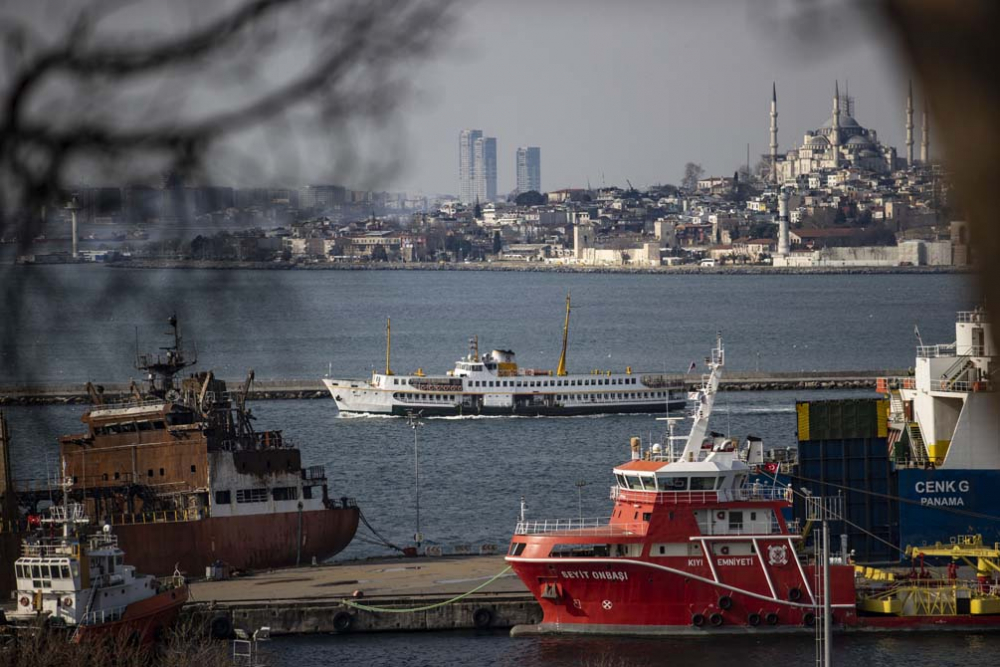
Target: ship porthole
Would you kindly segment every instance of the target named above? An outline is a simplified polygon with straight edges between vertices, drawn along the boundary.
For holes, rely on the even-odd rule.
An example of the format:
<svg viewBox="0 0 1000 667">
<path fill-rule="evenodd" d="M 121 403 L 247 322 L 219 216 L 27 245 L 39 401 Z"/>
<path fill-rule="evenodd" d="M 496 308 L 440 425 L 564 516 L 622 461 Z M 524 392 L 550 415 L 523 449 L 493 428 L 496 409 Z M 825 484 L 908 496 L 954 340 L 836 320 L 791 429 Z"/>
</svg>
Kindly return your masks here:
<svg viewBox="0 0 1000 667">
<path fill-rule="evenodd" d="M 719 608 L 726 610 L 730 609 L 733 605 L 733 601 L 731 597 L 726 595 L 719 597 L 718 604 Z"/>
<path fill-rule="evenodd" d="M 715 627 L 719 627 L 723 624 L 724 620 L 722 615 L 718 613 L 713 613 L 709 618 L 711 625 Z"/>
<path fill-rule="evenodd" d="M 704 625 L 705 619 L 704 615 L 700 614 L 693 614 L 691 621 L 692 625 L 696 627 L 700 627 Z"/>
<path fill-rule="evenodd" d="M 794 602 L 800 600 L 802 596 L 802 593 L 800 589 L 794 587 L 788 590 L 788 599 Z"/>
<path fill-rule="evenodd" d="M 747 621 L 750 626 L 755 627 L 759 625 L 761 621 L 761 615 L 756 613 L 752 613 L 748 615 Z"/>
<path fill-rule="evenodd" d="M 778 624 L 779 618 L 777 614 L 773 612 L 771 612 L 766 615 L 765 619 L 768 625 L 772 625 L 773 626 Z"/>
<path fill-rule="evenodd" d="M 491 610 L 484 608 L 478 608 L 473 614 L 473 622 L 476 628 L 487 628 L 492 624 L 493 616 Z"/>
<path fill-rule="evenodd" d="M 341 633 L 345 633 L 351 630 L 353 623 L 353 616 L 349 613 L 345 611 L 339 611 L 334 617 L 333 622 L 333 626 L 336 632 Z"/>
<path fill-rule="evenodd" d="M 815 624 L 815 615 L 811 612 L 806 612 L 803 617 L 803 625 L 811 627 Z"/>
</svg>

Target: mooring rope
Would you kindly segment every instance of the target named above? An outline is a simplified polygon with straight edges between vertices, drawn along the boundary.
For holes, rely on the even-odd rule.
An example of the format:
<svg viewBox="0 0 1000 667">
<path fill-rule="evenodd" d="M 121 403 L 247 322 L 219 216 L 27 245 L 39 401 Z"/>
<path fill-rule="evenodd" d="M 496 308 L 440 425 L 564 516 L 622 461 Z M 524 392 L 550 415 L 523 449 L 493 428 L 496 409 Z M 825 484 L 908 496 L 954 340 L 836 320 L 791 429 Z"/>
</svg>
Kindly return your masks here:
<svg viewBox="0 0 1000 667">
<path fill-rule="evenodd" d="M 482 584 L 468 591 L 450 599 L 440 602 L 434 604 L 411 608 L 399 608 L 377 607 L 362 604 L 349 599 L 341 600 L 344 605 L 357 609 L 365 611 L 383 613 L 410 613 L 430 610 L 444 606 L 458 601 L 484 588 L 503 576 L 511 570 L 511 566 L 507 566 L 506 568 Z"/>
</svg>

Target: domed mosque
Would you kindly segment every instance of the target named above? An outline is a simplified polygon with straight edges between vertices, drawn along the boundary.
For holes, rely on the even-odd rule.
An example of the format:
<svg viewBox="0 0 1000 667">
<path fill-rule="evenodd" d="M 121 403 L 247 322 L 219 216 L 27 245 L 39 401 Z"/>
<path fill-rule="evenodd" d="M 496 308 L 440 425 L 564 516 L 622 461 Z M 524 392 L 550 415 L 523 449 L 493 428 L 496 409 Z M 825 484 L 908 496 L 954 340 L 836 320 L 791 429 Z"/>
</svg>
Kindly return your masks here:
<svg viewBox="0 0 1000 667">
<path fill-rule="evenodd" d="M 853 167 L 876 173 L 888 173 L 907 166 L 907 160 L 898 158 L 894 147 L 881 144 L 875 131 L 861 126 L 853 115 L 853 99 L 848 96 L 840 97 L 839 83 L 835 83 L 832 115 L 821 128 L 805 133 L 800 147 L 791 149 L 781 156 L 777 151 L 777 104 L 776 87 L 772 89 L 770 159 L 773 173 L 779 183 L 797 179 L 799 175 L 848 167 Z M 908 153 L 912 153 L 912 91 L 908 103 Z"/>
</svg>

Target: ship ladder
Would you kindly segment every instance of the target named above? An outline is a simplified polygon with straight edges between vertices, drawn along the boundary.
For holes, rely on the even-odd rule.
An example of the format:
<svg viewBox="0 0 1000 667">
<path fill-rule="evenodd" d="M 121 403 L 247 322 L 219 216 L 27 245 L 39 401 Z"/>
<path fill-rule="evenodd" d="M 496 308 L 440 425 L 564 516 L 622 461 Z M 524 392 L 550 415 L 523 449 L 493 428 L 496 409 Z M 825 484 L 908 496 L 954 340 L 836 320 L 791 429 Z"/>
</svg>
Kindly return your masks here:
<svg viewBox="0 0 1000 667">
<path fill-rule="evenodd" d="M 919 424 L 916 421 L 907 423 L 907 430 L 910 446 L 911 454 L 915 463 L 926 466 L 930 461 L 928 456 L 926 447 Z"/>
<path fill-rule="evenodd" d="M 94 603 L 98 597 L 99 586 L 96 584 L 90 588 L 91 593 L 87 605 L 81 618 L 75 629 L 71 638 L 73 642 L 77 641 L 79 633 L 87 618 L 93 609 Z"/>
</svg>

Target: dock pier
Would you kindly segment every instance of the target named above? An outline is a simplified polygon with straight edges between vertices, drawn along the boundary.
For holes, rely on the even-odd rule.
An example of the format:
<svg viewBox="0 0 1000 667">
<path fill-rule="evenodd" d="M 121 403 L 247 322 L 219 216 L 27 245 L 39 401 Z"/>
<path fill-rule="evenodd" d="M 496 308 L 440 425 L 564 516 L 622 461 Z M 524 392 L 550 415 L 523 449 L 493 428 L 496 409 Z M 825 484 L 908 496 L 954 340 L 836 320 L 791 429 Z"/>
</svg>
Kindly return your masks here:
<svg viewBox="0 0 1000 667">
<path fill-rule="evenodd" d="M 509 629 L 516 625 L 537 624 L 543 616 L 539 604 L 509 569 L 501 556 L 390 558 L 340 564 L 275 570 L 221 581 L 203 581 L 191 583 L 191 599 L 182 612 L 188 619 L 220 638 L 241 630 L 251 633 L 266 625 L 273 635 L 293 634 L 474 629 Z"/>
</svg>

